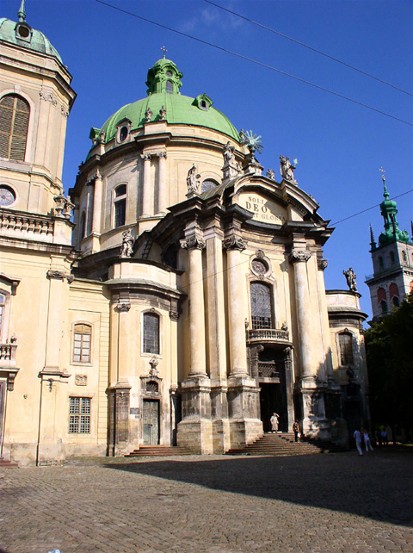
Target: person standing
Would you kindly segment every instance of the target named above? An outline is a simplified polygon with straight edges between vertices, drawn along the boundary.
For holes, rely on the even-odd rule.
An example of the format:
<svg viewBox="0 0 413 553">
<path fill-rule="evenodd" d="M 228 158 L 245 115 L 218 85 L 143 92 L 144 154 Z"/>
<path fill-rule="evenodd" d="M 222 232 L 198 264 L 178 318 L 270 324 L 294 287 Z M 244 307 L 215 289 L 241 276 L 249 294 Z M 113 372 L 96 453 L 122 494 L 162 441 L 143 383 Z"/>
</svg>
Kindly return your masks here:
<svg viewBox="0 0 413 553">
<path fill-rule="evenodd" d="M 361 446 L 362 442 L 362 436 L 360 430 L 356 429 L 353 434 L 354 440 L 355 440 L 356 446 L 359 456 L 361 456 L 363 455 Z"/>
<path fill-rule="evenodd" d="M 293 429 L 295 442 L 298 442 L 299 434 L 299 425 L 298 421 L 295 421 L 293 424 Z"/>
<path fill-rule="evenodd" d="M 271 426 L 272 430 L 271 429 L 272 433 L 276 433 L 278 432 L 279 420 L 279 416 L 278 414 L 274 412 L 270 419 Z"/>
<path fill-rule="evenodd" d="M 366 453 L 369 451 L 373 451 L 373 447 L 372 447 L 368 431 L 366 429 L 362 429 L 362 436 L 364 443 Z"/>
</svg>

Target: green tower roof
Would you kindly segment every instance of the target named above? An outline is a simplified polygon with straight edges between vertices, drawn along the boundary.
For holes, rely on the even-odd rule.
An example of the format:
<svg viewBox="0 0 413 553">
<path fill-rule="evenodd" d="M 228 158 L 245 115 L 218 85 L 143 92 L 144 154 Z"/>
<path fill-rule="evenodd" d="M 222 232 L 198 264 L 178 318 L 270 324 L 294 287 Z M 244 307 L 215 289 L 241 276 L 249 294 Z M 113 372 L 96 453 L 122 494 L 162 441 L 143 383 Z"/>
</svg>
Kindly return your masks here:
<svg viewBox="0 0 413 553">
<path fill-rule="evenodd" d="M 194 98 L 181 95 L 179 91 L 181 87 L 181 80 L 182 74 L 173 61 L 163 58 L 155 63 L 153 67 L 149 69 L 146 83 L 147 87 L 147 97 L 124 106 L 108 118 L 100 130 L 104 132 L 104 142 L 107 143 L 115 137 L 119 123 L 127 118 L 130 122 L 130 130 L 136 130 L 143 127 L 145 123 L 163 119 L 170 124 L 182 124 L 199 126 L 216 130 L 238 141 L 239 137 L 237 129 L 223 113 L 212 107 L 212 100 L 205 94 L 201 94 Z M 160 110 L 165 110 L 164 115 L 160 115 Z"/>
<path fill-rule="evenodd" d="M 24 0 L 22 0 L 18 13 L 18 21 L 16 22 L 6 18 L 0 18 L 0 40 L 43 54 L 53 56 L 62 62 L 60 55 L 43 33 L 33 28 L 26 23 L 26 17 L 24 4 Z"/>
<path fill-rule="evenodd" d="M 380 205 L 381 214 L 384 221 L 384 232 L 380 234 L 379 241 L 380 247 L 394 242 L 399 241 L 409 243 L 409 236 L 407 232 L 399 229 L 397 218 L 397 203 L 393 200 L 391 200 L 387 189 L 385 176 L 382 172 L 382 180 L 384 188 L 383 197 L 384 195 L 384 200 Z"/>
</svg>

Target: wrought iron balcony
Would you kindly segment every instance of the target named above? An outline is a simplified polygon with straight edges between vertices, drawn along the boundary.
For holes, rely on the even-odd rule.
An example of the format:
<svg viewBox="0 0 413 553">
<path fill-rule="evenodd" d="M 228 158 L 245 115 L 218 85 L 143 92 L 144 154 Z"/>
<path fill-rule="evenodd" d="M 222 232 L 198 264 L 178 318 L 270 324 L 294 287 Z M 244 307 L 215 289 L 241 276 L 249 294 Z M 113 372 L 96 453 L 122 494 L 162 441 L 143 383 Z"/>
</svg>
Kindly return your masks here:
<svg viewBox="0 0 413 553">
<path fill-rule="evenodd" d="M 264 343 L 271 343 L 275 344 L 279 343 L 285 345 L 289 344 L 289 331 L 281 329 L 252 329 L 247 331 L 247 341 L 250 345 Z"/>
</svg>

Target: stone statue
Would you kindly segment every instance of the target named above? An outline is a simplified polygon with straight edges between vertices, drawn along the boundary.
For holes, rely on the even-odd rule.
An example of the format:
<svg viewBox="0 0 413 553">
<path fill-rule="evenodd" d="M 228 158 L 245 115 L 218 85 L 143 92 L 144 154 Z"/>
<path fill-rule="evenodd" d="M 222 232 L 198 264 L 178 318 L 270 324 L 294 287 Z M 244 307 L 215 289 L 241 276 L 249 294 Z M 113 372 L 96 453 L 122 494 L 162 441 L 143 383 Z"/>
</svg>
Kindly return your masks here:
<svg viewBox="0 0 413 553">
<path fill-rule="evenodd" d="M 188 172 L 187 179 L 187 183 L 188 193 L 198 193 L 199 187 L 199 182 L 200 176 L 197 172 L 197 168 L 195 164 L 194 164 Z"/>
<path fill-rule="evenodd" d="M 145 112 L 145 120 L 146 122 L 150 122 L 153 114 L 152 110 L 148 107 Z"/>
<path fill-rule="evenodd" d="M 120 257 L 123 258 L 129 258 L 131 257 L 133 253 L 133 249 L 134 239 L 130 229 L 126 229 L 122 234 L 122 241 Z"/>
<path fill-rule="evenodd" d="M 266 175 L 269 179 L 274 180 L 275 178 L 275 173 L 273 169 L 268 169 Z"/>
<path fill-rule="evenodd" d="M 159 111 L 159 120 L 161 121 L 165 121 L 166 119 L 166 114 L 167 112 L 165 106 L 162 106 L 160 110 Z"/>
<path fill-rule="evenodd" d="M 229 141 L 225 145 L 223 153 L 224 159 L 224 164 L 227 165 L 232 165 L 235 160 L 235 150 L 234 145 L 233 147 Z"/>
<path fill-rule="evenodd" d="M 350 291 L 357 292 L 356 275 L 351 267 L 346 271 L 343 271 L 343 275 L 345 276 L 348 287 Z"/>
<path fill-rule="evenodd" d="M 284 179 L 291 182 L 296 183 L 296 181 L 294 175 L 294 171 L 296 168 L 296 163 L 294 159 L 295 164 L 292 164 L 289 159 L 289 158 L 282 155 L 280 155 L 280 173 L 283 179 Z"/>
</svg>

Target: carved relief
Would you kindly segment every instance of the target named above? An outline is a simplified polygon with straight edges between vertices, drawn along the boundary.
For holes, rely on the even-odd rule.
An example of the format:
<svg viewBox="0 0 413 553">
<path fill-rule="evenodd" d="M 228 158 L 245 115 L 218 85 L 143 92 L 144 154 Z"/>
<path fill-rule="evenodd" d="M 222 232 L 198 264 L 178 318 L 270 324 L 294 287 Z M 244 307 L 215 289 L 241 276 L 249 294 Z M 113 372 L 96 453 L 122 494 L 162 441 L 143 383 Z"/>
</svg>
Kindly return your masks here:
<svg viewBox="0 0 413 553">
<path fill-rule="evenodd" d="M 328 260 L 324 259 L 319 259 L 318 262 L 318 269 L 323 271 L 327 268 L 328 264 Z"/>
<path fill-rule="evenodd" d="M 39 93 L 40 99 L 52 103 L 52 105 L 56 106 L 57 105 L 57 101 L 53 94 L 51 92 L 43 91 L 45 90 L 40 90 Z"/>
<path fill-rule="evenodd" d="M 309 260 L 311 256 L 311 252 L 307 250 L 303 250 L 293 249 L 290 254 L 289 259 L 290 263 L 305 262 Z"/>
<path fill-rule="evenodd" d="M 232 249 L 241 251 L 245 250 L 247 246 L 247 242 L 240 237 L 236 235 L 233 235 L 223 241 L 223 247 L 226 249 Z"/>
<path fill-rule="evenodd" d="M 78 386 L 86 386 L 87 384 L 87 375 L 76 375 L 75 378 L 75 385 Z"/>
<path fill-rule="evenodd" d="M 182 248 L 187 249 L 198 249 L 203 250 L 206 246 L 205 242 L 202 237 L 199 236 L 195 234 L 185 239 L 180 240 L 180 244 Z"/>
</svg>

